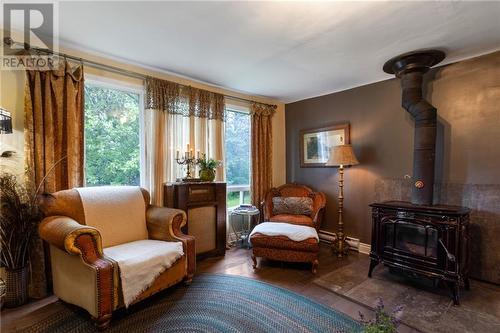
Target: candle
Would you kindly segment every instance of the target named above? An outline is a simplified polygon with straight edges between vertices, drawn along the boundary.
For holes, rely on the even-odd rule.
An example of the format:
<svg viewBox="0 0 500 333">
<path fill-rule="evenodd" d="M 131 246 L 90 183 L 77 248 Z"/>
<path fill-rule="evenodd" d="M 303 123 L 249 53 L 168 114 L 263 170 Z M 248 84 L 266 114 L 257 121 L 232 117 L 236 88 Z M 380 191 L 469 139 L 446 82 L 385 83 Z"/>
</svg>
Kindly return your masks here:
<svg viewBox="0 0 500 333">
<path fill-rule="evenodd" d="M 200 152 L 201 151 L 197 150 L 197 159 L 201 158 L 200 157 Z"/>
<path fill-rule="evenodd" d="M 190 149 L 190 156 L 189 154 L 190 158 L 194 158 L 194 156 L 193 149 Z"/>
<path fill-rule="evenodd" d="M 178 149 L 176 152 L 176 159 L 180 159 L 179 158 L 180 153 Z"/>
</svg>

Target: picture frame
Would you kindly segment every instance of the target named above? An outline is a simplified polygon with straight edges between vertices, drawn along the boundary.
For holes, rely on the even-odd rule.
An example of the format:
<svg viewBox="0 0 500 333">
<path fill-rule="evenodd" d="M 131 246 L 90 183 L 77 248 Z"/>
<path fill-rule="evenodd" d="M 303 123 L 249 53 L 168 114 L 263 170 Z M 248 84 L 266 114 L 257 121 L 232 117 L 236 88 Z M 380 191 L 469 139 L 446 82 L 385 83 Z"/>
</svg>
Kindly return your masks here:
<svg viewBox="0 0 500 333">
<path fill-rule="evenodd" d="M 346 144 L 350 143 L 350 123 L 341 123 L 339 124 L 334 124 L 326 127 L 304 130 L 300 130 L 300 140 L 299 144 L 300 150 L 300 165 L 302 168 L 311 167 L 329 167 L 325 165 L 329 157 L 331 148 L 336 145 Z"/>
</svg>

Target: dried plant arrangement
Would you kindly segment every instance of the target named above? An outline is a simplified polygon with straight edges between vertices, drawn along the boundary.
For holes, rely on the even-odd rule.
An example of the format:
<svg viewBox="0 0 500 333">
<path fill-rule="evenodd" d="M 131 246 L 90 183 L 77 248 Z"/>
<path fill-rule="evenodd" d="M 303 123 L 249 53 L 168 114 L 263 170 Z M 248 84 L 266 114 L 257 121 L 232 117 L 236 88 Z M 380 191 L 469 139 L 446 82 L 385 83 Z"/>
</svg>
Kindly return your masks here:
<svg viewBox="0 0 500 333">
<path fill-rule="evenodd" d="M 21 305 L 27 302 L 28 296 L 28 279 L 30 250 L 37 231 L 37 227 L 42 217 L 42 215 L 37 205 L 36 194 L 36 190 L 33 190 L 28 186 L 21 184 L 15 175 L 8 173 L 1 173 L 0 178 L 0 265 L 5 268 L 6 278 L 5 307 L 13 307 Z"/>
<path fill-rule="evenodd" d="M 6 269 L 6 284 L 5 307 L 14 307 L 26 303 L 28 296 L 27 286 L 30 263 L 30 252 L 37 234 L 38 226 L 44 215 L 39 208 L 38 204 L 40 197 L 51 198 L 51 194 L 45 193 L 39 194 L 47 176 L 66 157 L 63 157 L 50 168 L 38 185 L 28 181 L 24 183 L 20 182 L 17 176 L 3 171 L 0 176 L 0 266 Z M 26 174 L 30 175 L 29 169 Z"/>
<path fill-rule="evenodd" d="M 36 190 L 20 183 L 15 175 L 7 173 L 0 174 L 0 205 L 1 209 L 0 226 L 0 243 L 1 247 L 0 256 L 0 262 L 1 266 L 11 270 L 19 269 L 28 265 L 29 261 L 29 250 L 32 238 L 42 217 L 42 215 L 37 205 L 36 194 Z"/>
</svg>

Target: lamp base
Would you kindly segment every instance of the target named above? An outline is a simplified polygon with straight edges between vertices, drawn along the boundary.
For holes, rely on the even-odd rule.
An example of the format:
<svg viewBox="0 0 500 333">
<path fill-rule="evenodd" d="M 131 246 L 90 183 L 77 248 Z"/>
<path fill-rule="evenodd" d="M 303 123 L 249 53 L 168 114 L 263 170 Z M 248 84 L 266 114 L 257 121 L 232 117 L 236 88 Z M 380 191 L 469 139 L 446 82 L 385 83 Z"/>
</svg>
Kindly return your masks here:
<svg viewBox="0 0 500 333">
<path fill-rule="evenodd" d="M 338 258 L 343 258 L 343 257 L 348 255 L 349 247 L 349 246 L 345 239 L 345 236 L 339 237 L 337 235 L 337 239 L 333 241 L 332 245 L 332 249 L 335 254 L 336 254 Z"/>
</svg>

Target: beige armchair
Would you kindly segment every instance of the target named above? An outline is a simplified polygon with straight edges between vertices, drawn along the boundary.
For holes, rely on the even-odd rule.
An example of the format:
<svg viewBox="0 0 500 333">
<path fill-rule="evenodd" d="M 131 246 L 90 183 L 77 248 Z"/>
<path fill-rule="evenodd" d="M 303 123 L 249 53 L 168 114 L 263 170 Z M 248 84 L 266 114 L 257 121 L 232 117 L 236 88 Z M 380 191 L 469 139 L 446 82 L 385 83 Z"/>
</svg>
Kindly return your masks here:
<svg viewBox="0 0 500 333">
<path fill-rule="evenodd" d="M 124 306 L 121 285 L 119 268 L 116 262 L 104 254 L 106 247 L 138 239 L 133 233 L 135 226 L 126 221 L 120 221 L 119 225 L 113 225 L 111 234 L 108 225 L 86 225 L 86 216 L 79 192 L 74 189 L 53 193 L 51 197 L 43 199 L 40 205 L 45 217 L 39 228 L 40 237 L 49 243 L 54 293 L 64 301 L 85 308 L 96 322 L 98 328 L 103 329 L 108 326 L 114 310 Z M 151 206 L 149 193 L 145 190 L 141 189 L 146 209 L 144 213 L 147 226 L 145 238 L 170 242 L 182 242 L 184 254 L 156 278 L 153 283 L 132 302 L 138 302 L 157 292 L 184 280 L 190 283 L 195 271 L 195 250 L 194 237 L 183 234 L 181 228 L 186 224 L 186 214 L 181 210 Z M 106 235 L 104 240 L 102 235 Z"/>
</svg>

